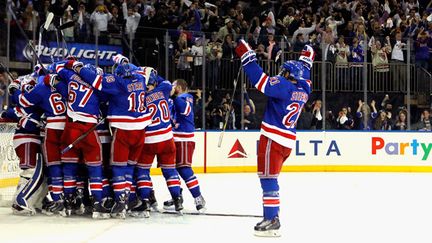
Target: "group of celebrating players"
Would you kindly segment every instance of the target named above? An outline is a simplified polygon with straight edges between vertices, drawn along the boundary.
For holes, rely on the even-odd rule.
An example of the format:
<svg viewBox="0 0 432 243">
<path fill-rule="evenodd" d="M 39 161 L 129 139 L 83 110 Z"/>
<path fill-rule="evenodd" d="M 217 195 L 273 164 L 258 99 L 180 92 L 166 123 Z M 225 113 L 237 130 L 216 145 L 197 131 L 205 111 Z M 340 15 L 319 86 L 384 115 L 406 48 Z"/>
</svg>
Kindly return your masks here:
<svg viewBox="0 0 432 243">
<path fill-rule="evenodd" d="M 44 200 L 42 212 L 46 214 L 59 214 L 66 216 L 86 213 L 85 205 L 90 205 L 93 218 L 124 217 L 129 216 L 149 217 L 151 208 L 157 207 L 150 175 L 150 168 L 155 157 L 165 179 L 172 198 L 164 203 L 164 208 L 173 208 L 178 212 L 183 211 L 180 176 L 184 181 L 195 200 L 196 209 L 201 212 L 205 209 L 205 201 L 201 194 L 198 181 L 191 167 L 194 142 L 193 96 L 189 95 L 187 81 L 179 79 L 171 83 L 163 78 L 151 67 L 136 67 L 125 57 L 119 54 L 113 58 L 114 64 L 111 74 L 103 73 L 101 69 L 81 62 L 72 57 L 55 63 L 46 68 L 38 65 L 32 74 L 21 77 L 10 84 L 9 92 L 15 105 L 1 116 L 18 120 L 18 126 L 13 140 L 22 171 L 13 206 L 14 214 L 36 214 L 35 209 L 47 193 L 43 183 L 43 175 L 47 175 L 48 189 L 51 200 Z M 296 124 L 302 109 L 311 92 L 310 72 L 316 54 L 311 46 L 305 45 L 298 61 L 291 60 L 284 62 L 278 75 L 269 77 L 257 63 L 256 54 L 244 40 L 240 40 L 235 50 L 242 63 L 243 69 L 252 85 L 269 97 L 261 126 L 261 136 L 259 140 L 257 169 L 263 194 L 263 219 L 254 228 L 256 236 L 278 236 L 280 207 L 278 177 L 284 162 L 290 155 L 296 141 Z M 42 159 L 35 159 L 41 149 L 46 164 L 46 171 Z M 40 127 L 44 127 L 44 140 L 40 139 Z M 91 195 L 91 202 L 86 202 L 86 194 Z M 47 122 L 41 122 L 42 114 Z M 88 194 L 84 188 L 87 182 Z"/>
<path fill-rule="evenodd" d="M 180 176 L 195 199 L 196 209 L 201 212 L 205 210 L 205 201 L 201 194 L 198 181 L 191 167 L 194 148 L 194 129 L 193 96 L 187 93 L 188 87 L 187 82 L 181 79 L 171 82 L 158 75 L 156 70 L 150 67 L 138 67 L 129 62 L 127 58 L 119 54 L 113 57 L 114 64 L 111 74 L 105 73 L 100 68 L 83 63 L 72 57 L 54 63 L 46 68 L 40 64 L 36 66 L 33 73 L 20 77 L 9 85 L 8 89 L 14 106 L 2 113 L 0 117 L 16 120 L 18 124 L 13 140 L 16 153 L 19 158 L 22 171 L 15 195 L 12 209 L 15 214 L 34 215 L 38 208 L 47 215 L 58 214 L 65 216 L 90 212 L 93 218 L 125 218 L 126 216 L 149 217 L 151 208 L 157 209 L 157 204 L 150 175 L 150 169 L 156 155 L 158 166 L 161 170 L 172 198 L 164 203 L 164 208 L 174 208 L 178 213 L 183 210 Z"/>
</svg>

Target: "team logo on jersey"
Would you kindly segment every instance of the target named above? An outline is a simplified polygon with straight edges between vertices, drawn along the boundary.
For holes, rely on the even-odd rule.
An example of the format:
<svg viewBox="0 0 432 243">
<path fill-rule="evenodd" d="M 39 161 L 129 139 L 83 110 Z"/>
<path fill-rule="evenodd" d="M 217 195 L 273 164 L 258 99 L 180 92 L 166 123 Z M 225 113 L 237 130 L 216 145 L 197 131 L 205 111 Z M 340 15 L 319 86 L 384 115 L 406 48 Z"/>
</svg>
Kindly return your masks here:
<svg viewBox="0 0 432 243">
<path fill-rule="evenodd" d="M 115 77 L 113 76 L 108 76 L 107 75 L 106 80 L 107 83 L 111 83 L 115 81 Z"/>
<path fill-rule="evenodd" d="M 270 77 L 269 82 L 271 86 L 272 84 L 272 86 L 279 83 L 281 81 L 276 77 Z"/>
<path fill-rule="evenodd" d="M 228 155 L 228 158 L 247 158 L 247 154 L 238 139 L 237 139 L 230 151 Z"/>
</svg>

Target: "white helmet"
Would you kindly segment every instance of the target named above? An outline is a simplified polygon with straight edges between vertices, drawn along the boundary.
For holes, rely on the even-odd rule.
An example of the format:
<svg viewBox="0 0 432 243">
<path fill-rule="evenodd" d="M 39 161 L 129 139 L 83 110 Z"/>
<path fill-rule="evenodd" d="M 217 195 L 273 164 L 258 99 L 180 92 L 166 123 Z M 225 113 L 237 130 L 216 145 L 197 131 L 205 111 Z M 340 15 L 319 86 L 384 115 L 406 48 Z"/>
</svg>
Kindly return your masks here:
<svg viewBox="0 0 432 243">
<path fill-rule="evenodd" d="M 312 67 L 314 60 L 315 56 L 315 52 L 311 46 L 309 45 L 305 45 L 303 49 L 299 58 L 299 61 L 301 61 L 305 63 L 310 68 L 308 69 L 312 68 Z"/>
</svg>

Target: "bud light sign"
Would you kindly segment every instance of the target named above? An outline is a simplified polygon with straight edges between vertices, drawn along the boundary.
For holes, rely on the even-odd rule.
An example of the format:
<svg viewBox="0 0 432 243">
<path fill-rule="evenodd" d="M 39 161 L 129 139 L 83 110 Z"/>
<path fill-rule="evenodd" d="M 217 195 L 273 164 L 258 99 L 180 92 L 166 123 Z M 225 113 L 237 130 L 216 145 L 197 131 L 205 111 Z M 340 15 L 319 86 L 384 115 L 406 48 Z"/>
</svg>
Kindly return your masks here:
<svg viewBox="0 0 432 243">
<path fill-rule="evenodd" d="M 81 61 L 86 63 L 95 64 L 96 53 L 96 49 L 94 44 L 75 43 L 67 43 L 67 48 L 58 47 L 56 42 L 45 42 L 40 47 L 42 49 L 40 58 L 42 62 L 46 63 L 50 63 L 53 61 L 57 61 L 61 60 L 65 56 L 72 55 L 77 57 Z M 117 54 L 122 54 L 122 47 L 115 45 L 98 45 L 98 57 L 99 55 L 98 65 L 103 66 L 109 66 L 113 65 L 112 57 Z M 16 59 L 19 61 L 31 61 L 33 58 L 33 52 L 30 46 L 26 45 L 25 41 L 18 41 L 16 51 Z M 36 52 L 39 50 L 39 46 L 35 46 Z"/>
</svg>

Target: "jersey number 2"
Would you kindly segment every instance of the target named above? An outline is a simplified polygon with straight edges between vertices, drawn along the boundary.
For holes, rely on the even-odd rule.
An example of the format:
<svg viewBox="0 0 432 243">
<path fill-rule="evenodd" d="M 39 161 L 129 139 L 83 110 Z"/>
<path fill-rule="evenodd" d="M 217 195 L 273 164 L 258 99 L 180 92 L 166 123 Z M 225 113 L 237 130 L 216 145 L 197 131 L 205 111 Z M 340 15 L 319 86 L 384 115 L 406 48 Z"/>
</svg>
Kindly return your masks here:
<svg viewBox="0 0 432 243">
<path fill-rule="evenodd" d="M 299 103 L 291 103 L 291 104 L 287 106 L 286 110 L 288 110 L 287 116 L 286 114 L 283 119 L 283 124 L 288 128 L 294 128 L 300 115 L 302 107 Z"/>
</svg>

